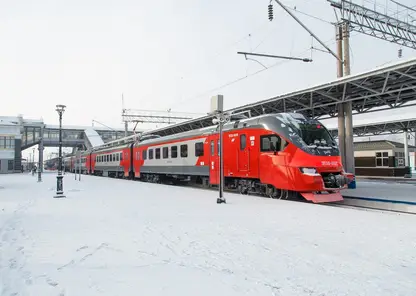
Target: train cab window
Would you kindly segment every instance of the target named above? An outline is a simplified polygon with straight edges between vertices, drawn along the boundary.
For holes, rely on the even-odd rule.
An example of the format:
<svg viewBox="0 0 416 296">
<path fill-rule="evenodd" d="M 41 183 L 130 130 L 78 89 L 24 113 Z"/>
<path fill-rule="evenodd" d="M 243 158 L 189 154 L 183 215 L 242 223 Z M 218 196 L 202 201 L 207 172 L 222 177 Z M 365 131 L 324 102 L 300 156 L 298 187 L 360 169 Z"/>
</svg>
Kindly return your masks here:
<svg viewBox="0 0 416 296">
<path fill-rule="evenodd" d="M 169 155 L 168 154 L 169 151 L 167 150 L 169 150 L 168 147 L 163 147 L 163 157 L 164 159 L 168 158 Z"/>
<path fill-rule="evenodd" d="M 185 143 L 185 145 L 181 145 L 180 148 L 181 157 L 184 158 L 186 158 L 188 155 L 188 147 Z"/>
<path fill-rule="evenodd" d="M 143 150 L 142 153 L 142 159 L 145 160 L 147 159 L 147 150 Z"/>
<path fill-rule="evenodd" d="M 240 136 L 240 150 L 244 150 L 246 147 L 246 136 L 247 135 L 243 134 L 241 135 Z"/>
<path fill-rule="evenodd" d="M 261 145 L 261 152 L 269 152 L 280 151 L 281 145 L 281 138 L 275 135 L 269 135 L 267 136 L 262 136 L 260 137 Z"/>
<path fill-rule="evenodd" d="M 177 158 L 178 152 L 178 147 L 176 146 L 172 146 L 171 149 L 171 158 Z"/>
<path fill-rule="evenodd" d="M 160 159 L 160 155 L 161 157 L 160 152 L 160 148 L 156 148 L 155 151 L 155 157 L 156 159 Z"/>
<path fill-rule="evenodd" d="M 153 159 L 153 149 L 149 149 L 149 159 Z"/>
<path fill-rule="evenodd" d="M 195 156 L 203 156 L 204 154 L 204 149 L 203 142 L 197 142 L 199 143 L 195 143 Z"/>
</svg>

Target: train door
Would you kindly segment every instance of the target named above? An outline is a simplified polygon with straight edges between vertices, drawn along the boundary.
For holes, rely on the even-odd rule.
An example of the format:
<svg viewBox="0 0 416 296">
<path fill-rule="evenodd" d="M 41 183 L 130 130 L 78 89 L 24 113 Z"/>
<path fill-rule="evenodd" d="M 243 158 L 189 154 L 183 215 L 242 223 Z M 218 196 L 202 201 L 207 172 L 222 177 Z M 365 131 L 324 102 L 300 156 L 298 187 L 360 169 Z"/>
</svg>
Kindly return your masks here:
<svg viewBox="0 0 416 296">
<path fill-rule="evenodd" d="M 209 180 L 210 184 L 219 184 L 219 145 L 218 136 L 214 135 L 210 137 L 210 165 L 209 163 L 210 169 L 210 174 Z"/>
<path fill-rule="evenodd" d="M 247 144 L 247 135 L 245 134 L 241 134 L 239 135 L 239 139 L 238 141 L 239 145 L 236 145 L 238 158 L 238 171 L 241 172 L 248 172 L 249 170 L 249 147 Z"/>
</svg>

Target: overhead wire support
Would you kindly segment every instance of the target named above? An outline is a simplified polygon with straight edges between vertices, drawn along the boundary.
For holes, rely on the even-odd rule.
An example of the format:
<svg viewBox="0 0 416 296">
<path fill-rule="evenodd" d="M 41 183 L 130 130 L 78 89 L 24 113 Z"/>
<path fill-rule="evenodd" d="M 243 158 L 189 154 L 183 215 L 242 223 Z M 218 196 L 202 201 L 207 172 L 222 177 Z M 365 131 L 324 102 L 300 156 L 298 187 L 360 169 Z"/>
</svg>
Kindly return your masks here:
<svg viewBox="0 0 416 296">
<path fill-rule="evenodd" d="M 247 55 L 257 56 L 266 57 L 276 58 L 292 60 L 297 60 L 305 62 L 312 62 L 312 59 L 307 58 L 303 58 L 284 56 L 274 55 L 257 53 L 241 52 L 237 52 L 237 54 L 242 54 L 246 56 Z"/>
<path fill-rule="evenodd" d="M 327 0 L 333 7 L 340 10 L 342 20 L 351 24 L 350 28 L 355 31 L 406 47 L 416 49 L 416 26 L 409 23 L 365 7 L 345 0 Z"/>
<path fill-rule="evenodd" d="M 288 9 L 278 0 L 275 0 L 277 4 L 278 4 L 293 18 L 312 36 L 323 46 L 326 50 L 338 60 L 342 62 L 342 60 L 338 57 L 336 53 L 335 53 L 322 41 L 308 28 Z"/>
</svg>

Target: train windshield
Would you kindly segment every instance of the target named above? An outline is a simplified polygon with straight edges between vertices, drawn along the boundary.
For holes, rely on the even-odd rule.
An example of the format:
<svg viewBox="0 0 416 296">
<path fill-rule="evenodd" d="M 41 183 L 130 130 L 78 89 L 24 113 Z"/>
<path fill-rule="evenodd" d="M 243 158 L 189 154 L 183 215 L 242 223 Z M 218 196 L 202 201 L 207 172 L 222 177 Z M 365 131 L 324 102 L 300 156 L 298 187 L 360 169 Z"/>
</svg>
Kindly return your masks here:
<svg viewBox="0 0 416 296">
<path fill-rule="evenodd" d="M 323 147 L 331 147 L 336 144 L 327 130 L 320 124 L 310 124 L 306 123 L 299 125 L 299 129 L 300 135 L 302 139 L 310 148 Z"/>
<path fill-rule="evenodd" d="M 299 115 L 295 115 L 300 117 L 298 118 L 294 116 L 288 116 L 284 118 L 287 125 L 287 132 L 291 141 L 297 146 L 303 150 L 311 154 L 317 155 L 321 155 L 332 156 L 339 155 L 339 150 L 337 144 L 329 132 L 319 121 L 313 120 L 309 120 Z"/>
</svg>

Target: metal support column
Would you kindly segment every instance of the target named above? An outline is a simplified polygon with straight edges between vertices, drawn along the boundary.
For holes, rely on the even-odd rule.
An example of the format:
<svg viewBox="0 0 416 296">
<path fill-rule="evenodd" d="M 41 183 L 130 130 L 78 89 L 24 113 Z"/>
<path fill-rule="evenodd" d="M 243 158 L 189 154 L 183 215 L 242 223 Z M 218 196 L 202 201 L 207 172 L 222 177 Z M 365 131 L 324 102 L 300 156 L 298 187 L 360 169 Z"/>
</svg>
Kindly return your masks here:
<svg viewBox="0 0 416 296">
<path fill-rule="evenodd" d="M 40 132 L 40 141 L 38 147 L 39 154 L 38 159 L 38 182 L 42 182 L 42 178 L 43 168 L 44 167 L 43 162 L 43 152 L 44 148 L 43 144 L 44 138 L 44 126 L 42 126 Z"/>
<path fill-rule="evenodd" d="M 352 102 L 344 102 L 345 122 L 345 156 L 346 170 L 347 172 L 355 175 L 354 147 L 353 126 L 352 106 Z M 343 61 L 344 71 L 344 76 L 350 76 L 350 70 L 349 37 L 349 22 L 344 22 L 342 27 L 343 49 L 344 57 Z M 355 179 L 349 184 L 349 188 L 356 188 Z"/>
<path fill-rule="evenodd" d="M 410 160 L 409 162 L 410 155 L 409 155 L 408 138 L 408 132 L 406 129 L 404 132 L 404 152 L 405 162 L 405 166 L 407 169 L 410 165 Z"/>
<path fill-rule="evenodd" d="M 342 162 L 344 169 L 346 169 L 345 156 L 345 126 L 344 107 L 342 102 L 338 106 L 338 135 L 340 154 Z M 336 38 L 337 50 L 337 54 L 340 59 L 341 60 L 337 60 L 337 77 L 339 78 L 343 76 L 342 50 L 342 28 L 340 24 L 336 24 L 335 28 L 336 30 Z"/>
</svg>

